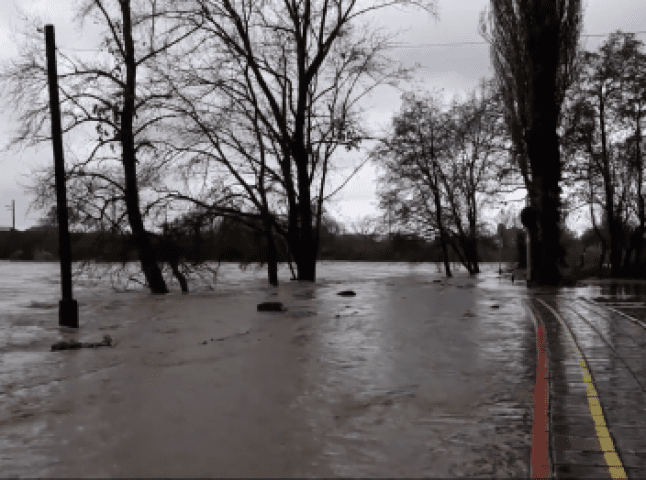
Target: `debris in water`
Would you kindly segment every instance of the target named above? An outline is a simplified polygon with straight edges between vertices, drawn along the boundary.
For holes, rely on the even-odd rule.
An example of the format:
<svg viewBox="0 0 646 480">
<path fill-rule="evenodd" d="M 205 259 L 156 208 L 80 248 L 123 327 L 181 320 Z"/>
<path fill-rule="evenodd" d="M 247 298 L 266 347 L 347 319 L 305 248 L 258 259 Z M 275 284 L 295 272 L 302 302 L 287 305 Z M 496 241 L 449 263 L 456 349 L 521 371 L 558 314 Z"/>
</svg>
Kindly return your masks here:
<svg viewBox="0 0 646 480">
<path fill-rule="evenodd" d="M 355 292 L 351 290 L 347 290 L 339 292 L 338 291 L 337 295 L 342 296 L 356 296 L 356 292 Z"/>
<path fill-rule="evenodd" d="M 286 310 L 281 302 L 264 302 L 257 305 L 257 311 L 284 311 Z"/>
<path fill-rule="evenodd" d="M 104 335 L 102 342 L 79 342 L 72 339 L 66 342 L 65 340 L 57 342 L 51 346 L 51 351 L 65 350 L 85 348 L 94 348 L 104 346 L 112 347 L 112 338 L 108 335 Z"/>
</svg>

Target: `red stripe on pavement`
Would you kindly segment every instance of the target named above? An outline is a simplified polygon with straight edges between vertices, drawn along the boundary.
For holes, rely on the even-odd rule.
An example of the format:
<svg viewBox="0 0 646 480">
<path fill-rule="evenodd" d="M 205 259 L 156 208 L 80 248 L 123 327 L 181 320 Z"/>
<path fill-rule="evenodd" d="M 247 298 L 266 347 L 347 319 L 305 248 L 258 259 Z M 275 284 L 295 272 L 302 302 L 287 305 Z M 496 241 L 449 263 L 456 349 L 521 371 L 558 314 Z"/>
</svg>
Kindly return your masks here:
<svg viewBox="0 0 646 480">
<path fill-rule="evenodd" d="M 539 315 L 534 313 L 536 319 L 537 349 L 537 358 L 536 381 L 534 392 L 534 410 L 532 432 L 532 452 L 531 456 L 532 478 L 551 478 L 551 467 L 549 457 L 549 425 L 548 421 L 549 397 L 549 362 L 547 352 L 547 346 L 545 326 L 541 320 Z"/>
</svg>

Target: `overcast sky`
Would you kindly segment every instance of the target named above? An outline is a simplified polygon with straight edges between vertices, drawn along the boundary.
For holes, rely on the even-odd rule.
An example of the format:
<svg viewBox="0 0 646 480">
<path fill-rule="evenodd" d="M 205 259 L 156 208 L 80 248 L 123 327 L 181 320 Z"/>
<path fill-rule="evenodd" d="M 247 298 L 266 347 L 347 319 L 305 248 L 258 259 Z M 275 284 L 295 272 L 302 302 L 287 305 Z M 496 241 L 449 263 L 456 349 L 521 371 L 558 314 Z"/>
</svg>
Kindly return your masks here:
<svg viewBox="0 0 646 480">
<path fill-rule="evenodd" d="M 480 78 L 493 76 L 487 44 L 429 45 L 436 44 L 484 41 L 477 32 L 480 13 L 488 4 L 489 0 L 439 0 L 439 16 L 437 20 L 425 13 L 413 10 L 390 10 L 376 19 L 377 23 L 392 29 L 406 29 L 398 39 L 407 47 L 392 50 L 391 55 L 408 66 L 421 64 L 416 81 L 428 89 L 436 87 L 444 89 L 448 96 L 467 91 L 477 86 Z M 0 0 L 0 62 L 15 54 L 13 39 L 20 22 L 17 5 L 29 12 L 39 14 L 44 22 L 55 24 L 58 48 L 85 48 L 92 39 L 92 35 L 81 36 L 71 21 L 76 0 Z M 25 151 L 20 154 L 0 153 L 0 226 L 11 226 L 11 211 L 4 206 L 10 205 L 13 198 L 16 202 L 16 227 L 23 230 L 34 224 L 39 216 L 38 212 L 26 213 L 31 199 L 19 185 L 29 183 L 28 174 L 34 165 L 52 161 L 51 148 L 42 148 L 39 152 Z M 584 34 L 607 34 L 619 29 L 629 32 L 646 31 L 646 0 L 588 0 L 584 7 Z M 340 220 L 350 222 L 363 216 L 377 214 L 375 189 L 376 169 L 368 163 L 347 185 L 331 205 L 331 213 Z M 401 92 L 391 88 L 383 88 L 368 100 L 370 123 L 377 127 L 387 125 L 391 116 L 399 110 Z M 4 145 L 15 129 L 11 104 L 7 104 L 0 114 L 0 144 Z M 596 48 L 604 38 L 589 37 L 581 39 L 588 49 Z M 334 181 L 339 182 L 343 175 L 351 171 L 350 165 L 347 170 L 341 170 Z M 354 159 L 353 166 L 362 158 L 361 154 Z M 637 35 L 639 39 L 646 40 L 646 35 Z"/>
</svg>

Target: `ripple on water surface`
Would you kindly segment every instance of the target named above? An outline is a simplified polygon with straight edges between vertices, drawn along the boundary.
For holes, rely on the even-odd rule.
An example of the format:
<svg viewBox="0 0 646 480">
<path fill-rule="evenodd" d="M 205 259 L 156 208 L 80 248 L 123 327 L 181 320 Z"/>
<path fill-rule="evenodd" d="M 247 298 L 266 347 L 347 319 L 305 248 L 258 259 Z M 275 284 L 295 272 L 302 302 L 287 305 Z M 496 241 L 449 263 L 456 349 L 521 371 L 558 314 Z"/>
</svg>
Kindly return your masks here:
<svg viewBox="0 0 646 480">
<path fill-rule="evenodd" d="M 278 299 L 289 303 L 285 316 L 263 317 L 261 326 L 278 338 L 281 330 L 292 329 L 279 354 L 292 360 L 293 377 L 285 378 L 296 392 L 294 401 L 266 407 L 293 433 L 296 442 L 301 434 L 321 448 L 309 450 L 301 460 L 315 471 L 313 465 L 327 465 L 336 476 L 526 476 L 531 427 L 527 414 L 531 400 L 533 349 L 533 328 L 520 307 L 496 297 L 503 307 L 491 314 L 491 295 L 482 293 L 474 280 L 451 279 L 452 286 L 432 283 L 438 277 L 434 265 L 335 264 L 322 262 L 317 286 L 282 283 Z M 17 304 L 22 310 L 0 323 L 0 341 L 12 352 L 0 359 L 0 382 L 9 387 L 2 398 L 3 418 L 24 427 L 25 403 L 37 411 L 58 389 L 56 379 L 64 378 L 60 358 L 43 349 L 56 329 L 57 284 L 52 284 L 51 296 L 25 295 Z M 138 295 L 100 293 L 78 288 L 78 296 L 85 324 L 98 328 L 107 311 L 128 322 L 128 311 L 151 311 L 150 316 L 176 319 L 178 297 L 155 298 Z M 19 445 L 36 445 L 35 426 L 30 437 L 6 436 L 0 444 L 0 454 L 13 458 L 9 474 L 33 476 L 47 459 L 16 457 Z M 266 271 L 239 273 L 235 266 L 219 273 L 228 280 L 221 298 L 256 296 L 266 277 Z M 77 371 L 88 372 L 103 352 L 70 352 L 65 357 Z M 33 280 L 56 277 L 58 266 L 50 264 L 50 272 L 30 275 Z M 335 293 L 347 287 L 357 291 L 357 298 L 340 298 Z M 226 405 L 244 418 L 244 406 Z M 232 341 L 216 348 L 236 348 Z M 466 308 L 475 315 L 462 318 Z M 255 381 L 272 382 L 269 375 Z M 239 432 L 253 438 L 258 432 Z M 263 358 L 251 356 L 252 361 L 262 362 Z M 261 368 L 255 363 L 250 373 Z M 264 337 L 260 345 L 272 342 Z M 37 467 L 27 467 L 28 459 Z"/>
</svg>

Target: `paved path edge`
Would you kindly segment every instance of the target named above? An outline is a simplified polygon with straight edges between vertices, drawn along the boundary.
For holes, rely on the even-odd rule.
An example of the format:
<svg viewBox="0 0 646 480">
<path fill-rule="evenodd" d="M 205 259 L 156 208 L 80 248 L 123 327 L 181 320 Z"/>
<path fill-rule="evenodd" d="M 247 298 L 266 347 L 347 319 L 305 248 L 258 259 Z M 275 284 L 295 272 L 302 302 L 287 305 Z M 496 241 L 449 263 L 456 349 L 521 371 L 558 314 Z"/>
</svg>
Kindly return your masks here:
<svg viewBox="0 0 646 480">
<path fill-rule="evenodd" d="M 530 474 L 531 478 L 551 478 L 550 446 L 549 441 L 550 424 L 549 415 L 550 394 L 549 373 L 549 358 L 547 346 L 547 340 L 545 327 L 539 315 L 535 314 L 528 302 L 525 306 L 534 326 L 536 337 L 537 358 L 535 387 L 533 397 L 532 452 L 531 450 Z"/>
</svg>

